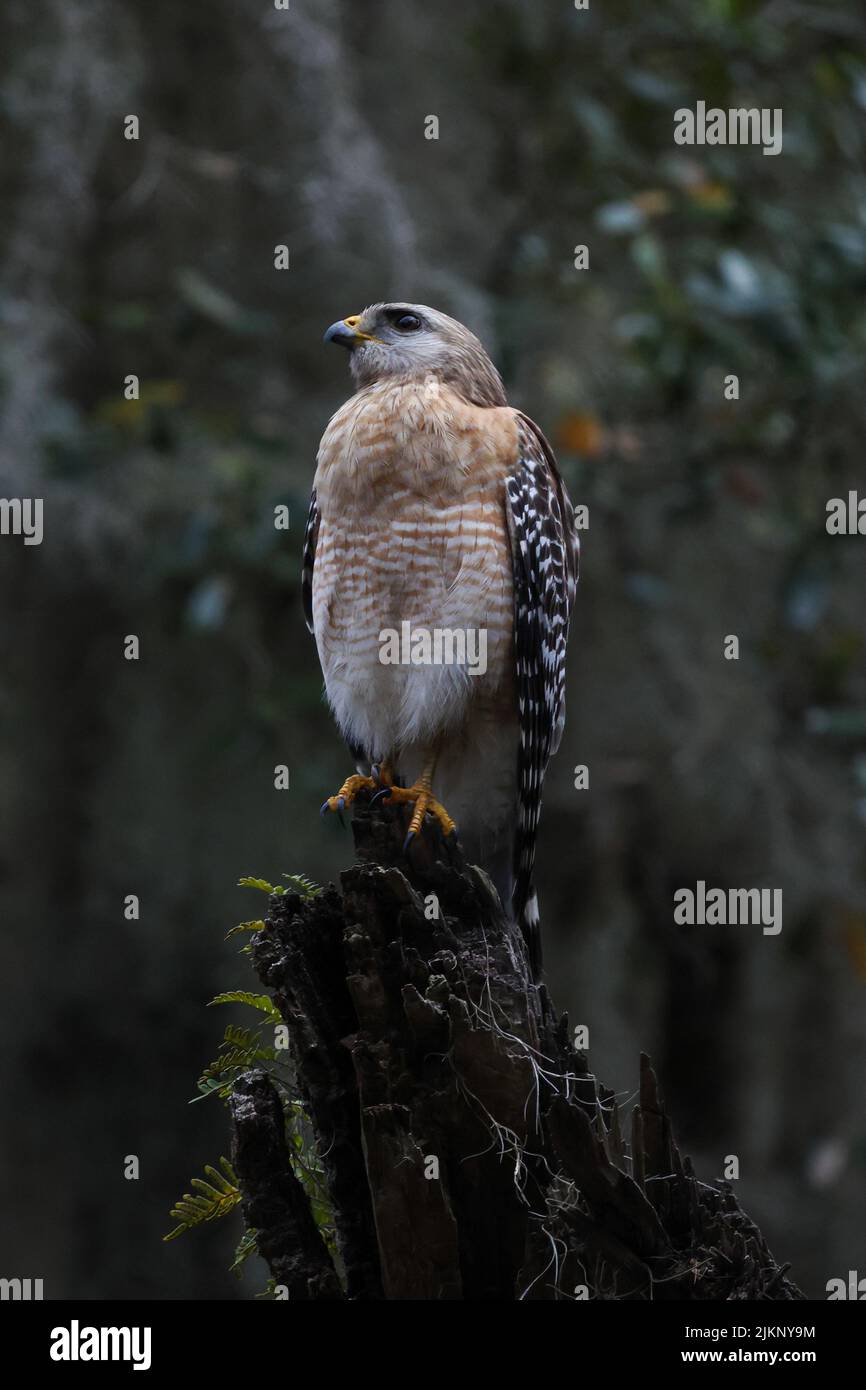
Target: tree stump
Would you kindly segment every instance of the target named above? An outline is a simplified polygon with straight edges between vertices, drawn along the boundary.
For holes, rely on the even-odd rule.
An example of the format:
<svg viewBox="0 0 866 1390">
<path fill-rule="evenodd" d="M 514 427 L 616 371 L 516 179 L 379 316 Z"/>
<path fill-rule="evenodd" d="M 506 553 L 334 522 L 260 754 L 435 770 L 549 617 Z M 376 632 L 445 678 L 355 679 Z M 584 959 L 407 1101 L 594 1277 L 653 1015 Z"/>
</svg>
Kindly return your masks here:
<svg viewBox="0 0 866 1390">
<path fill-rule="evenodd" d="M 332 1258 L 310 1215 L 280 1129 L 278 1096 L 266 1073 L 246 1073 L 232 1097 L 234 1157 L 248 1223 L 258 1231 L 259 1250 L 291 1298 L 520 1300 L 524 1299 L 802 1299 L 727 1183 L 701 1183 L 676 1146 L 649 1057 L 641 1056 L 639 1099 L 626 1130 L 614 1095 L 597 1080 L 585 1055 L 571 1046 L 567 1016 L 557 1017 L 545 986 L 533 985 L 520 930 L 506 918 L 489 879 L 443 841 L 430 823 L 403 856 L 404 810 L 358 802 L 352 823 L 358 862 L 341 875 L 342 893 L 331 887 L 314 897 L 272 896 L 264 929 L 253 938 L 252 963 L 288 1027 L 295 1084 L 315 1134 L 333 1213 L 336 1255 Z"/>
</svg>

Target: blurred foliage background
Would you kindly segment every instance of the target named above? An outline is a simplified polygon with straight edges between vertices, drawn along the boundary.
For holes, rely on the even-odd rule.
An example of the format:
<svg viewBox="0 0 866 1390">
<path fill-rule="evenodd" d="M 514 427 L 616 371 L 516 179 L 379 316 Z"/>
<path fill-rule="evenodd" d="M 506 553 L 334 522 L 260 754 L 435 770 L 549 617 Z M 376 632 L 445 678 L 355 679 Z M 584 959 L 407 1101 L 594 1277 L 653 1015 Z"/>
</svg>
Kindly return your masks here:
<svg viewBox="0 0 866 1390">
<path fill-rule="evenodd" d="M 548 779 L 538 871 L 551 989 L 558 1006 L 589 1026 L 592 1059 L 604 1081 L 632 1094 L 640 1047 L 654 1056 L 681 1141 L 707 1177 L 739 1155 L 741 1200 L 810 1295 L 862 1263 L 866 1189 L 866 669 L 863 538 L 827 537 L 825 501 L 861 485 L 866 414 L 866 19 L 852 3 L 739 0 L 574 6 L 568 0 L 353 4 L 346 0 L 214 0 L 203 6 L 99 0 L 7 0 L 2 13 L 5 217 L 0 232 L 0 495 L 45 498 L 44 544 L 0 540 L 0 857 L 4 1151 L 0 1274 L 45 1278 L 45 1297 L 230 1297 L 251 1291 L 225 1273 L 238 1230 L 207 1229 L 162 1246 L 170 1205 L 227 1146 L 227 1120 L 217 1101 L 187 1106 L 224 1021 L 203 1007 L 215 990 L 250 985 L 227 929 L 257 912 L 236 879 L 299 870 L 325 882 L 350 860 L 350 832 L 320 821 L 317 807 L 348 770 L 299 609 L 299 553 L 318 436 L 349 389 L 344 358 L 320 343 L 328 323 L 385 297 L 430 302 L 469 323 L 492 349 L 511 395 L 554 439 L 573 498 L 591 510 L 571 648 L 568 729 Z M 675 927 L 671 893 L 702 878 L 712 885 L 782 887 L 785 929 Z M 676 147 L 672 111 L 696 103 L 783 108 L 784 149 Z M 273 790 L 274 764 L 290 766 L 291 791 Z M 740 662 L 721 659 L 727 633 L 740 636 Z M 141 637 L 141 660 L 122 659 L 127 633 Z M 123 400 L 126 374 L 140 375 L 141 400 Z M 292 511 L 288 535 L 272 525 L 277 503 Z M 573 790 L 575 765 L 590 766 L 590 790 Z M 726 374 L 740 376 L 740 401 L 723 399 Z M 140 1156 L 141 1180 L 123 1179 L 127 1154 Z M 140 921 L 123 919 L 128 893 L 141 898 Z M 589 245 L 590 270 L 574 270 L 575 245 Z M 290 270 L 273 268 L 278 243 L 290 247 Z M 124 139 L 126 115 L 140 117 L 140 140 Z M 439 141 L 424 140 L 427 115 L 439 116 Z"/>
</svg>

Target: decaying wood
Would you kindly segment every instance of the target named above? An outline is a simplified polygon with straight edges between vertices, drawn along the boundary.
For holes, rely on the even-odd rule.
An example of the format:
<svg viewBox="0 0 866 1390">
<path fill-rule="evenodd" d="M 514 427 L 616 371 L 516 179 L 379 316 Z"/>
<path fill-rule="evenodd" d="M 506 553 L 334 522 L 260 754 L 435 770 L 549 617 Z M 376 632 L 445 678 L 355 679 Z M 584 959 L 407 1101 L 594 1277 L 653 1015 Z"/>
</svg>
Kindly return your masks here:
<svg viewBox="0 0 866 1390">
<path fill-rule="evenodd" d="M 330 1256 L 316 1226 L 303 1187 L 293 1171 L 286 1147 L 282 1103 L 268 1078 L 260 1073 L 248 1073 L 237 1081 L 230 1101 L 234 1128 L 234 1166 L 244 1194 L 245 1215 L 250 1226 L 256 1230 L 258 1252 L 267 1260 L 274 1278 L 293 1300 L 340 1299 L 344 1296 Z"/>
<path fill-rule="evenodd" d="M 253 962 L 288 1026 L 298 1091 L 315 1131 L 333 1208 L 340 1282 L 320 1239 L 298 1215 L 299 1186 L 292 1187 L 286 1147 L 275 1140 L 277 1095 L 262 1074 L 242 1077 L 233 1105 L 236 1165 L 249 1224 L 267 1231 L 258 1244 L 278 1284 L 291 1279 L 307 1298 L 394 1299 L 801 1299 L 726 1183 L 701 1183 L 677 1148 L 649 1058 L 641 1058 L 640 1091 L 626 1141 L 617 1104 L 570 1042 L 567 1017 L 557 1018 L 546 989 L 532 985 L 520 930 L 504 917 L 497 896 L 483 874 L 442 843 L 431 825 L 403 857 L 404 812 L 380 804 L 356 807 L 353 825 L 358 863 L 341 875 L 341 886 L 306 900 L 292 894 L 272 897 L 265 927 L 253 940 Z"/>
</svg>

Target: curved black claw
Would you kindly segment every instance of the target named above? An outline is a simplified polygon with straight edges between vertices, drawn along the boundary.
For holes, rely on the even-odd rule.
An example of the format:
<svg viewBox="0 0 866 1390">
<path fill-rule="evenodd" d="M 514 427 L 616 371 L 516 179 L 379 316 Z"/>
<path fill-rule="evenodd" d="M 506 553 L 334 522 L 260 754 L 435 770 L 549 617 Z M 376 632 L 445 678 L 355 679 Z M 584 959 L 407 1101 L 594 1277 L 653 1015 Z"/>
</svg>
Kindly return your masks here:
<svg viewBox="0 0 866 1390">
<path fill-rule="evenodd" d="M 459 861 L 459 843 L 456 828 L 443 837 L 443 845 L 452 864 Z"/>
<path fill-rule="evenodd" d="M 371 798 L 369 803 L 370 807 L 374 806 L 376 802 L 390 793 L 391 787 L 388 786 L 379 791 Z"/>
<path fill-rule="evenodd" d="M 327 798 L 320 808 L 320 815 L 324 817 L 327 813 L 333 809 L 339 817 L 340 823 L 345 829 L 345 821 L 343 815 L 343 811 L 345 807 L 345 797 L 339 797 L 337 806 L 332 808 L 330 804 L 332 798 Z"/>
<path fill-rule="evenodd" d="M 404 855 L 417 834 L 414 830 L 410 830 L 407 834 L 402 848 Z"/>
</svg>

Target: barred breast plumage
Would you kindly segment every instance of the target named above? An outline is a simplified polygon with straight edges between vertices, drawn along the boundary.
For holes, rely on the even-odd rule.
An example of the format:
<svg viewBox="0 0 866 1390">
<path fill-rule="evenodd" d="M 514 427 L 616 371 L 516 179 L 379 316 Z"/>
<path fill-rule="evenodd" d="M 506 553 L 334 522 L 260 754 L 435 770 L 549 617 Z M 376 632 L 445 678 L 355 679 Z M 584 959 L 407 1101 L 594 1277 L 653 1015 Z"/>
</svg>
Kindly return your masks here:
<svg viewBox="0 0 866 1390">
<path fill-rule="evenodd" d="M 332 419 L 321 442 L 315 485 L 320 520 L 313 594 L 314 627 L 329 701 L 347 739 L 382 756 L 460 726 L 473 702 L 514 704 L 513 599 L 510 546 L 505 519 L 505 460 L 515 451 L 517 430 L 510 409 L 480 410 L 436 382 L 374 385 L 350 399 Z M 462 665 L 384 665 L 380 659 L 383 630 L 400 630 L 405 621 L 415 629 L 469 629 L 486 634 L 487 672 L 472 677 Z"/>
</svg>

